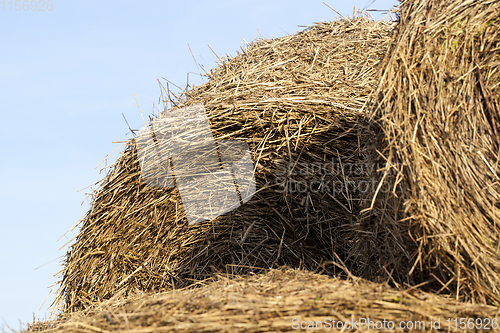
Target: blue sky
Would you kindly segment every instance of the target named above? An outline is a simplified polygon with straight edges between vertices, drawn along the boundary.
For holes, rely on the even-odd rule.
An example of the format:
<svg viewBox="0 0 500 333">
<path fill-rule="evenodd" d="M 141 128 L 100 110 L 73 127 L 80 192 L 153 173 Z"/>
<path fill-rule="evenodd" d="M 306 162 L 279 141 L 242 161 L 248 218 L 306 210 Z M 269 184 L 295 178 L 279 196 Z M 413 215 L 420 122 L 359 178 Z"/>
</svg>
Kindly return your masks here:
<svg viewBox="0 0 500 333">
<path fill-rule="evenodd" d="M 40 268 L 34 269 L 65 254 L 66 248 L 60 249 L 77 231 L 71 232 L 57 240 L 84 215 L 89 206 L 89 201 L 82 203 L 90 189 L 79 191 L 100 180 L 103 176 L 95 166 L 120 145 L 112 142 L 130 139 L 131 135 L 123 118 L 124 114 L 132 128 L 141 128 L 142 120 L 134 97 L 135 93 L 144 115 L 153 113 L 150 100 L 157 101 L 160 93 L 157 80 L 163 77 L 179 85 L 185 86 L 187 72 L 199 72 L 188 48 L 189 44 L 198 62 L 209 69 L 216 66 L 216 59 L 208 45 L 218 54 L 233 54 L 244 44 L 241 37 L 250 42 L 260 33 L 263 38 L 279 37 L 297 30 L 299 25 L 308 25 L 323 20 L 330 21 L 339 16 L 320 1 L 290 0 L 195 1 L 123 0 L 52 0 L 52 11 L 15 11 L 15 0 L 11 11 L 9 2 L 0 3 L 0 121 L 4 135 L 0 168 L 3 179 L 0 196 L 0 327 L 18 329 L 22 323 L 31 321 L 56 281 L 55 275 L 62 267 L 59 259 Z M 353 7 L 363 8 L 373 0 L 342 1 L 330 0 L 327 4 L 344 15 L 352 15 Z M 368 8 L 389 9 L 395 1 L 377 0 Z M 43 318 L 53 298 L 53 292 L 37 316 Z M 190 73 L 190 84 L 201 84 L 200 77 Z"/>
</svg>

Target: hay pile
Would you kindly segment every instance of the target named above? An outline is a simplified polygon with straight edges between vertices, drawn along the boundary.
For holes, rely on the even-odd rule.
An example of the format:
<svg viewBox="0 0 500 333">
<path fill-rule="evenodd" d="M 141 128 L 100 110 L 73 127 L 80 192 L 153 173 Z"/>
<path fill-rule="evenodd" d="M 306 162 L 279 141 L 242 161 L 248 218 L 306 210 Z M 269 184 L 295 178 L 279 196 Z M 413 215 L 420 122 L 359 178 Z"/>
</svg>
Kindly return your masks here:
<svg viewBox="0 0 500 333">
<path fill-rule="evenodd" d="M 414 280 L 424 283 L 438 293 L 449 293 L 458 299 L 500 305 L 500 157 L 498 128 L 500 120 L 500 1 L 416 0 L 403 2 L 394 38 L 383 64 L 379 92 L 379 106 L 374 118 L 380 128 L 380 139 L 374 141 L 375 148 L 383 152 L 383 159 L 389 167 L 379 173 L 392 190 L 379 193 L 373 203 L 374 210 L 361 222 L 360 230 L 367 232 L 379 229 L 388 235 L 395 231 L 397 242 L 406 231 L 406 247 L 400 250 L 411 256 L 411 262 L 404 256 L 392 263 L 394 280 L 401 281 L 410 273 Z M 365 206 L 369 206 L 374 198 L 368 197 Z"/>
<path fill-rule="evenodd" d="M 357 275 L 373 275 L 382 269 L 364 271 L 370 260 L 351 260 L 354 241 L 348 234 L 358 223 L 361 192 L 372 185 L 366 166 L 366 156 L 360 153 L 361 143 L 369 139 L 363 123 L 367 113 L 362 109 L 376 85 L 376 67 L 384 57 L 390 38 L 393 24 L 360 16 L 355 18 L 317 24 L 297 34 L 272 40 L 259 39 L 246 46 L 237 56 L 220 59 L 220 65 L 208 73 L 209 82 L 185 92 L 182 99 L 170 93 L 166 112 L 201 102 L 205 107 L 215 140 L 239 140 L 248 145 L 255 168 L 256 194 L 241 207 L 209 221 L 188 225 L 177 189 L 149 186 L 142 177 L 135 140 L 131 140 L 122 154 L 92 196 L 92 207 L 82 221 L 80 231 L 66 258 L 59 292 L 55 305 L 65 311 L 82 309 L 116 295 L 126 295 L 135 291 L 159 291 L 182 287 L 220 272 L 240 274 L 283 265 L 314 270 L 322 267 L 330 274 L 339 273 L 342 259 Z M 297 189 L 297 184 L 307 185 Z"/>
<path fill-rule="evenodd" d="M 403 2 L 396 30 L 393 24 L 362 17 L 319 23 L 297 34 L 272 40 L 259 39 L 249 44 L 234 57 L 221 58 L 219 66 L 206 74 L 209 82 L 183 92 L 182 98 L 168 91 L 164 116 L 193 105 L 204 105 L 214 141 L 234 140 L 247 144 L 255 171 L 256 193 L 241 206 L 211 220 L 189 225 L 177 188 L 152 186 L 141 174 L 140 141 L 132 139 L 93 195 L 92 207 L 83 220 L 75 243 L 69 249 L 55 306 L 65 312 L 88 308 L 111 297 L 181 288 L 221 273 L 233 276 L 284 265 L 335 274 L 344 272 L 372 280 L 384 279 L 399 287 L 418 286 L 462 300 L 499 305 L 500 299 L 500 219 L 499 50 L 500 1 L 415 0 Z M 159 166 L 148 174 L 158 176 L 163 172 Z"/>
<path fill-rule="evenodd" d="M 456 332 L 497 331 L 500 311 L 497 307 L 463 303 L 415 290 L 399 291 L 382 284 L 377 284 L 359 280 L 344 280 L 297 270 L 271 270 L 265 274 L 229 279 L 223 276 L 211 283 L 200 283 L 199 288 L 193 287 L 152 295 L 135 295 L 127 299 L 114 297 L 84 311 L 67 315 L 54 322 L 47 322 L 34 324 L 25 332 L 108 332 L 112 331 L 129 332 L 276 332 L 296 331 L 299 325 L 310 328 L 308 332 L 342 331 L 341 326 L 354 324 L 357 329 L 344 329 L 344 331 L 375 332 Z M 479 329 L 464 330 L 460 318 L 467 319 L 465 324 Z M 397 330 L 402 321 L 405 326 L 413 329 Z M 372 323 L 366 325 L 363 318 Z"/>
</svg>

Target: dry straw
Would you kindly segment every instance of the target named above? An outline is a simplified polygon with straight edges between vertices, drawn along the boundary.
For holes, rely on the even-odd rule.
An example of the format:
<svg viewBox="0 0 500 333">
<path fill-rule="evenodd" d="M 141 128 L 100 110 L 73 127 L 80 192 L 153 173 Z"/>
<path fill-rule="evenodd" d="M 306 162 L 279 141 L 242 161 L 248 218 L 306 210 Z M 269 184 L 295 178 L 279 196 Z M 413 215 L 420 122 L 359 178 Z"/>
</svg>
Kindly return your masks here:
<svg viewBox="0 0 500 333">
<path fill-rule="evenodd" d="M 234 57 L 221 58 L 218 67 L 206 73 L 209 82 L 183 92 L 182 99 L 169 91 L 166 112 L 199 103 L 205 106 L 215 140 L 240 140 L 248 145 L 255 168 L 256 194 L 241 207 L 209 221 L 188 225 L 177 189 L 148 186 L 141 175 L 135 139 L 131 141 L 93 195 L 92 207 L 82 221 L 77 240 L 69 249 L 55 306 L 66 312 L 86 308 L 110 298 L 141 291 L 146 292 L 176 289 L 221 273 L 237 275 L 283 265 L 335 274 L 342 272 L 374 280 L 384 279 L 399 287 L 422 286 L 457 299 L 500 305 L 500 203 L 499 67 L 499 26 L 500 1 L 448 1 L 416 0 L 402 3 L 398 25 L 362 17 L 319 23 L 295 35 L 270 40 L 260 39 L 248 44 Z M 306 184 L 305 190 L 296 190 L 297 183 Z"/>
<path fill-rule="evenodd" d="M 206 74 L 210 81 L 201 86 L 185 91 L 182 99 L 167 91 L 168 109 L 202 103 L 206 109 L 215 140 L 238 140 L 248 144 L 254 165 L 257 191 L 252 199 L 239 208 L 210 221 L 188 225 L 177 189 L 148 186 L 142 178 L 134 139 L 130 141 L 121 156 L 92 195 L 92 206 L 82 221 L 80 231 L 65 260 L 61 284 L 55 307 L 67 311 L 82 309 L 116 295 L 126 295 L 137 290 L 158 291 L 179 288 L 221 272 L 240 274 L 283 265 L 314 270 L 321 268 L 332 274 L 339 272 L 343 260 L 355 274 L 372 278 L 383 269 L 365 270 L 370 260 L 356 261 L 351 258 L 354 242 L 348 232 L 358 224 L 360 188 L 355 185 L 362 181 L 366 182 L 364 189 L 371 184 L 366 167 L 366 157 L 360 153 L 361 143 L 369 139 L 363 123 L 369 107 L 369 96 L 376 86 L 377 67 L 385 55 L 393 25 L 384 21 L 376 21 L 361 15 L 355 18 L 316 24 L 296 34 L 271 40 L 260 39 L 248 44 L 234 57 L 221 58 L 218 67 Z M 299 190 L 293 187 L 298 183 L 307 185 Z"/>
<path fill-rule="evenodd" d="M 356 327 L 343 331 L 372 332 L 447 332 L 498 331 L 500 312 L 498 307 L 463 303 L 411 289 L 403 291 L 393 289 L 384 284 L 377 284 L 359 280 L 344 280 L 304 271 L 290 270 L 272 270 L 265 274 L 229 279 L 223 275 L 213 282 L 200 283 L 199 288 L 192 287 L 153 295 L 138 294 L 126 299 L 114 297 L 84 311 L 66 315 L 54 322 L 35 323 L 27 331 L 78 332 L 82 333 L 119 331 L 124 332 L 271 332 L 301 331 L 297 326 L 310 327 L 309 332 L 341 332 L 344 325 Z M 401 324 L 412 329 L 398 329 Z"/>
<path fill-rule="evenodd" d="M 383 71 L 378 89 L 379 107 L 373 119 L 380 128 L 380 139 L 375 141 L 374 147 L 383 153 L 378 157 L 387 163 L 388 168 L 379 172 L 394 192 L 377 193 L 376 200 L 369 196 L 364 206 L 374 206 L 360 227 L 360 231 L 371 232 L 378 229 L 391 236 L 394 231 L 393 243 L 411 244 L 400 249 L 405 255 L 386 265 L 400 284 L 410 275 L 414 281 L 420 281 L 439 293 L 447 293 L 458 299 L 500 305 L 500 176 L 499 162 L 500 80 L 500 1 L 448 1 L 417 0 L 403 2 L 393 41 L 382 66 Z"/>
</svg>

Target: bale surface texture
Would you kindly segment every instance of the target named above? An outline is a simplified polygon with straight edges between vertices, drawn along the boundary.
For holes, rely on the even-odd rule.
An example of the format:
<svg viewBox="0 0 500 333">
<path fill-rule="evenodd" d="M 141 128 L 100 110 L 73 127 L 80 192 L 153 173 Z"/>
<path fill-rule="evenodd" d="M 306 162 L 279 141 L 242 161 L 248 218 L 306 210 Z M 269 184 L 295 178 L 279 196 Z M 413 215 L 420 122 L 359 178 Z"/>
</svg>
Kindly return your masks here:
<svg viewBox="0 0 500 333">
<path fill-rule="evenodd" d="M 393 225 L 391 230 L 406 230 L 407 247 L 403 250 L 412 260 L 402 257 L 408 267 L 394 271 L 396 280 L 403 275 L 412 276 L 415 281 L 424 282 L 436 292 L 450 294 L 457 299 L 500 305 L 500 299 L 500 158 L 498 126 L 500 121 L 500 1 L 436 1 L 416 0 L 403 3 L 392 43 L 383 64 L 378 94 L 379 105 L 374 120 L 380 128 L 381 139 L 375 141 L 375 148 L 382 152 L 388 167 L 380 172 L 380 178 L 389 183 L 390 191 L 381 191 L 373 201 L 373 209 L 362 225 L 367 232 Z M 394 265 L 404 267 L 404 261 Z"/>
<path fill-rule="evenodd" d="M 102 332 L 288 332 L 298 331 L 317 332 L 343 331 L 340 325 L 354 325 L 355 329 L 344 329 L 348 332 L 494 332 L 500 316 L 500 310 L 493 306 L 468 304 L 411 289 L 404 291 L 395 290 L 384 284 L 377 284 L 358 279 L 343 280 L 305 271 L 273 269 L 264 274 L 245 277 L 228 278 L 221 276 L 188 288 L 157 294 L 138 294 L 126 299 L 116 296 L 81 312 L 77 312 L 63 316 L 59 320 L 32 325 L 26 332 L 76 332 L 81 333 Z M 465 329 L 461 329 L 460 317 L 466 319 Z M 402 322 L 413 329 L 398 329 Z M 466 325 L 477 327 L 481 326 L 484 330 L 468 329 Z M 362 324 L 362 317 L 373 324 Z M 297 324 L 310 329 L 298 329 Z M 395 329 L 387 329 L 392 326 L 391 320 Z M 386 329 L 377 329 L 384 325 Z"/>
</svg>

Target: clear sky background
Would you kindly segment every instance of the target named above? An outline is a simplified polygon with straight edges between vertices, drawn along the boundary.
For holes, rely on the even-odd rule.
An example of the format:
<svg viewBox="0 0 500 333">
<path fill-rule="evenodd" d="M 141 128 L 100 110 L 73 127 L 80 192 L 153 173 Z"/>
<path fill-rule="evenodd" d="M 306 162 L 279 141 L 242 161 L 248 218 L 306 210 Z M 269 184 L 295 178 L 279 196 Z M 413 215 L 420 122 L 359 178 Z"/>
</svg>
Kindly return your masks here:
<svg viewBox="0 0 500 333">
<path fill-rule="evenodd" d="M 95 166 L 120 145 L 112 142 L 130 139 L 131 135 L 123 118 L 122 112 L 133 129 L 141 128 L 142 121 L 135 99 L 135 94 L 145 116 L 152 113 L 151 101 L 157 103 L 160 92 L 157 80 L 163 77 L 185 87 L 187 72 L 199 72 L 189 50 L 189 44 L 197 61 L 208 69 L 216 67 L 216 58 L 207 45 L 217 53 L 233 55 L 244 44 L 241 37 L 249 42 L 260 35 L 265 38 L 280 37 L 300 30 L 299 25 L 310 25 L 314 22 L 334 20 L 338 15 L 318 0 L 216 0 L 212 1 L 128 0 L 52 0 L 52 11 L 15 10 L 7 1 L 0 3 L 0 122 L 3 133 L 0 169 L 2 183 L 0 187 L 0 330 L 20 329 L 21 325 L 32 320 L 57 280 L 54 274 L 61 270 L 61 260 L 67 248 L 59 249 L 76 234 L 76 230 L 57 240 L 82 217 L 89 208 L 90 201 L 82 203 L 91 189 L 80 191 L 104 177 Z M 343 15 L 352 16 L 354 6 L 362 8 L 390 9 L 394 0 L 361 0 L 349 1 L 328 0 L 327 4 Z M 41 319 L 48 313 L 48 309 L 53 300 L 54 290 L 38 314 Z M 202 84 L 199 76 L 190 74 L 190 84 Z M 380 13 L 372 12 L 373 17 L 382 18 Z M 29 1 L 30 6 L 41 0 Z"/>
</svg>

